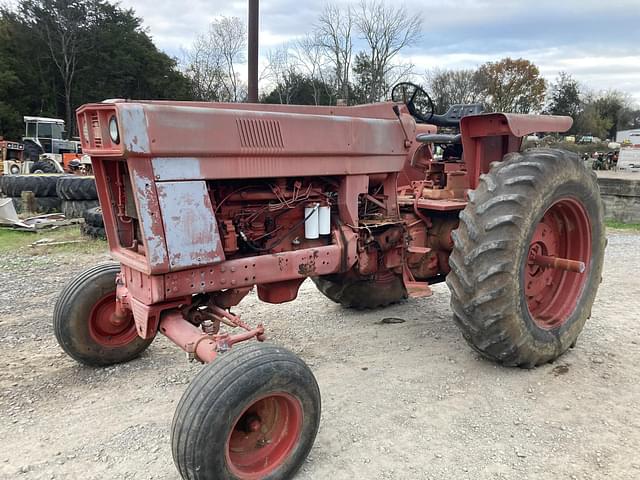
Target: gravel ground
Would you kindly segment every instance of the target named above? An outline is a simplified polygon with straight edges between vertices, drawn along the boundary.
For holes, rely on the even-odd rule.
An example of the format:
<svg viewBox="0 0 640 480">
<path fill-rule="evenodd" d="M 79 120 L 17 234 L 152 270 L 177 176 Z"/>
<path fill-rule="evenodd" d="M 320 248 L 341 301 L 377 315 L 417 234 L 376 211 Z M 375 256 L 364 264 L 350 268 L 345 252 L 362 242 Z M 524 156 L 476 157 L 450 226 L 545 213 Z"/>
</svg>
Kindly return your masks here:
<svg viewBox="0 0 640 480">
<path fill-rule="evenodd" d="M 640 352 L 638 318 L 640 311 L 640 235 L 610 231 L 604 278 L 593 313 L 576 347 L 554 363 L 528 371 L 502 368 L 483 360 L 465 344 L 451 320 L 448 289 L 438 284 L 431 298 L 409 301 L 380 311 L 360 312 L 344 310 L 320 295 L 309 281 L 304 284 L 296 301 L 285 305 L 262 305 L 253 294 L 237 310 L 247 322 L 264 321 L 273 341 L 297 352 L 315 371 L 323 395 L 323 416 L 315 446 L 296 479 L 604 479 L 640 479 Z M 104 255 L 80 256 L 61 253 L 45 256 L 18 255 L 0 260 L 0 478 L 41 479 L 178 479 L 170 454 L 169 426 L 178 399 L 200 366 L 187 363 L 183 354 L 164 338 L 158 338 L 141 358 L 128 364 L 96 370 L 78 365 L 61 353 L 53 337 L 50 314 L 62 285 L 75 273 L 108 257 Z M 400 317 L 405 323 L 381 324 L 383 317 Z"/>
</svg>

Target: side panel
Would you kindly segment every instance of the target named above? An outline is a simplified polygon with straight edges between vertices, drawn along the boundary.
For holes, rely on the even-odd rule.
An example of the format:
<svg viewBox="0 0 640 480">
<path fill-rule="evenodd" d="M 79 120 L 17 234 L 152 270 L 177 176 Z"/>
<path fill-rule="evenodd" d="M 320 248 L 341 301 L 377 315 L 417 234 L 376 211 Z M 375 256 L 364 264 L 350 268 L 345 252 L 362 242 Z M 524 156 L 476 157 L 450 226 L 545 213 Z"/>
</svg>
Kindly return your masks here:
<svg viewBox="0 0 640 480">
<path fill-rule="evenodd" d="M 167 249 L 165 241 L 165 233 L 161 219 L 157 189 L 157 185 L 154 180 L 150 160 L 143 158 L 141 159 L 129 159 L 130 174 L 133 192 L 137 210 L 149 267 L 149 273 L 163 273 L 169 270 Z"/>
<path fill-rule="evenodd" d="M 160 182 L 156 184 L 161 215 L 164 227 L 170 271 L 172 271 L 224 261 L 224 254 L 214 213 L 205 181 L 187 181 L 185 182 Z"/>
</svg>

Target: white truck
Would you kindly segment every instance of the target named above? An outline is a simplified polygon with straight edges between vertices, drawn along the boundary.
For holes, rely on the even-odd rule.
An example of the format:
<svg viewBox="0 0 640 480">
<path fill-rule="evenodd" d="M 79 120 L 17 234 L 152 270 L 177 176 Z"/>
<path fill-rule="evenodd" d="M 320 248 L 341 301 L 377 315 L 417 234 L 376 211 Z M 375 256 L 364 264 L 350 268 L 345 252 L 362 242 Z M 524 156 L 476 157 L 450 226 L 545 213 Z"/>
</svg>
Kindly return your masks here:
<svg viewBox="0 0 640 480">
<path fill-rule="evenodd" d="M 623 172 L 640 172 L 640 145 L 633 145 L 635 146 L 623 147 L 620 150 L 617 165 L 617 170 Z"/>
</svg>

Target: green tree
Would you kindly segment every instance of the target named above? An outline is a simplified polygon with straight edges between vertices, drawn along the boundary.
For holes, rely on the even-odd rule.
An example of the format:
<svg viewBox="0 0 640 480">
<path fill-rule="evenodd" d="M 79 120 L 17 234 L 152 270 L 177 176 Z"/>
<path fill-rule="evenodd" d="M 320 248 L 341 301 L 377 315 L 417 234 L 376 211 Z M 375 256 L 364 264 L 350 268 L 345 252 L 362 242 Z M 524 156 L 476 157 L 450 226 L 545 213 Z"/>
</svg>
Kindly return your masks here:
<svg viewBox="0 0 640 480">
<path fill-rule="evenodd" d="M 23 0 L 19 5 L 18 9 L 21 19 L 34 35 L 38 37 L 44 50 L 48 52 L 48 56 L 57 70 L 59 80 L 61 84 L 67 125 L 70 129 L 73 123 L 72 96 L 77 74 L 78 65 L 82 52 L 92 47 L 91 34 L 95 29 L 97 8 L 101 5 L 93 0 Z"/>
<path fill-rule="evenodd" d="M 365 52 L 359 52 L 354 59 L 353 74 L 354 81 L 352 88 L 353 92 L 351 94 L 352 103 L 357 104 L 370 103 L 376 94 L 371 92 L 388 92 L 389 86 L 384 78 L 379 78 L 374 74 L 371 59 Z"/>
<path fill-rule="evenodd" d="M 555 82 L 551 85 L 549 102 L 544 112 L 554 115 L 565 115 L 573 117 L 575 120 L 581 109 L 580 88 L 578 82 L 570 75 L 561 71 Z"/>
<path fill-rule="evenodd" d="M 104 0 L 21 0 L 14 10 L 0 9 L 0 58 L 3 68 L 0 90 L 2 101 L 0 105 L 0 134 L 18 136 L 22 128 L 22 115 L 38 115 L 66 118 L 68 132 L 73 132 L 75 109 L 81 104 L 113 98 L 168 99 L 190 99 L 190 82 L 177 68 L 176 61 L 157 49 L 133 10 L 125 10 Z"/>
<path fill-rule="evenodd" d="M 573 127 L 573 131 L 580 135 L 592 135 L 603 139 L 607 137 L 609 132 L 613 125 L 611 119 L 604 117 L 599 110 L 595 102 L 588 100 L 583 105 L 581 112 L 577 117 Z"/>
<path fill-rule="evenodd" d="M 19 79 L 14 71 L 11 59 L 3 45 L 7 46 L 8 32 L 8 22 L 4 18 L 0 18 L 0 64 L 2 67 L 0 69 L 0 132 L 10 138 L 18 138 L 13 135 L 19 135 L 16 128 L 20 123 L 19 113 L 11 103 L 12 94 L 19 86 Z"/>
<path fill-rule="evenodd" d="M 545 98 L 546 86 L 545 80 L 541 77 L 538 67 L 528 60 L 506 58 L 498 62 L 488 62 L 479 67 L 478 73 L 481 90 L 487 100 L 487 106 L 490 111 L 521 113 L 529 113 L 541 110 Z"/>
<path fill-rule="evenodd" d="M 93 48 L 82 57 L 79 68 L 80 72 L 74 101 L 75 105 L 111 98 L 163 99 L 191 99 L 189 80 L 178 70 L 176 61 L 157 49 L 133 10 L 123 10 L 116 6 L 106 3 L 100 9 L 99 27 L 95 30 L 94 42 L 100 48 Z"/>
<path fill-rule="evenodd" d="M 615 139 L 617 131 L 620 127 L 628 123 L 631 113 L 629 97 L 619 91 L 613 90 L 605 92 L 595 99 L 594 104 L 596 110 L 601 117 L 608 120 L 611 125 L 606 134 L 603 138 Z"/>
<path fill-rule="evenodd" d="M 332 105 L 335 94 L 333 87 L 317 79 L 295 72 L 291 72 L 283 76 L 283 77 L 268 94 L 261 99 L 261 103 L 276 104 L 309 105 Z"/>
</svg>

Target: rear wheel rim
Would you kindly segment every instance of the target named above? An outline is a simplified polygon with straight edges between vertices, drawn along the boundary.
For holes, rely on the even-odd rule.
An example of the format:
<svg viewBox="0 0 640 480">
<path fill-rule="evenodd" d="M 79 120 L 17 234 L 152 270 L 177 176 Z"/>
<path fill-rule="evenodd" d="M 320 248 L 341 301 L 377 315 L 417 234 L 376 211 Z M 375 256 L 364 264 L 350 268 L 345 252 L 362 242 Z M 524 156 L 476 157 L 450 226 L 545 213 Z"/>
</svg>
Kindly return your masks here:
<svg viewBox="0 0 640 480">
<path fill-rule="evenodd" d="M 106 347 L 117 347 L 126 345 L 137 339 L 137 333 L 135 323 L 131 312 L 128 312 L 123 319 L 115 319 L 116 307 L 116 298 L 115 291 L 105 296 L 95 303 L 91 311 L 89 318 L 89 332 L 93 340 L 99 344 Z"/>
<path fill-rule="evenodd" d="M 555 329 L 565 324 L 575 310 L 590 273 L 591 248 L 592 244 L 591 223 L 584 205 L 577 199 L 567 196 L 555 202 L 547 209 L 534 231 L 525 260 L 524 271 L 524 291 L 528 312 L 537 326 L 545 330 Z M 570 272 L 564 270 L 542 267 L 533 263 L 531 258 L 536 255 L 544 255 L 580 261 L 587 267 L 583 273 Z"/>
<path fill-rule="evenodd" d="M 241 480 L 255 480 L 263 478 L 278 469 L 290 456 L 301 436 L 303 413 L 300 401 L 288 393 L 274 393 L 260 398 L 247 407 L 236 420 L 227 440 L 225 451 L 227 465 L 231 473 Z"/>
</svg>

